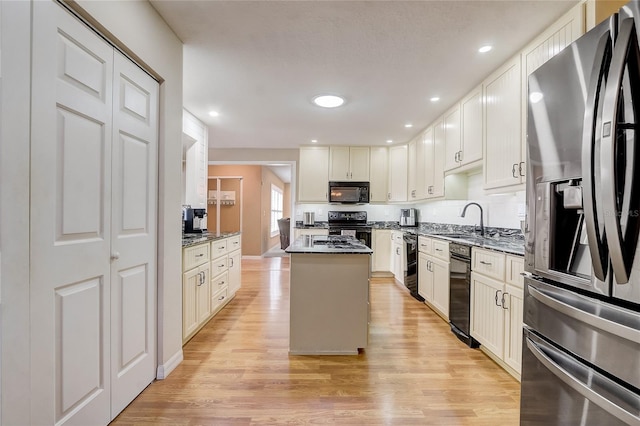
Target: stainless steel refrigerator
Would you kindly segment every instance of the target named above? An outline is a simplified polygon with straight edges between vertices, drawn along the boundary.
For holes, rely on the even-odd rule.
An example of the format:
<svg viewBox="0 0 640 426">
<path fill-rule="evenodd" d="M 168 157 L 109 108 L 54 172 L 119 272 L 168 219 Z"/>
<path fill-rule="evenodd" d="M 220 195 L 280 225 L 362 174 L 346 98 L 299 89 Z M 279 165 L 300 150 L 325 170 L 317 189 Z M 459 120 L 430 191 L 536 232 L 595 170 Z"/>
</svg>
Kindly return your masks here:
<svg viewBox="0 0 640 426">
<path fill-rule="evenodd" d="M 530 75 L 528 81 L 527 162 L 527 207 L 525 259 L 525 300 L 521 402 L 521 425 L 593 425 L 640 424 L 640 157 L 640 50 L 639 46 L 640 4 L 632 1 L 612 17 L 584 35 Z"/>
</svg>

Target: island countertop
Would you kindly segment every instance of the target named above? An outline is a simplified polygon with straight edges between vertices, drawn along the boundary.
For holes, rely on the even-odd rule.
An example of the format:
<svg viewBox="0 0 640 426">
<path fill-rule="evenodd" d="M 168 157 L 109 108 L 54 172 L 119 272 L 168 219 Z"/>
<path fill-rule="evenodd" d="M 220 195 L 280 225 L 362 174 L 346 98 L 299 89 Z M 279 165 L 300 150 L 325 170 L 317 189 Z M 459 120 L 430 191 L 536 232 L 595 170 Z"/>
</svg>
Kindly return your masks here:
<svg viewBox="0 0 640 426">
<path fill-rule="evenodd" d="M 374 253 L 372 249 L 363 244 L 358 240 L 352 237 L 340 235 L 301 235 L 288 247 L 285 250 L 286 253 L 304 253 L 327 254 L 369 254 Z"/>
</svg>

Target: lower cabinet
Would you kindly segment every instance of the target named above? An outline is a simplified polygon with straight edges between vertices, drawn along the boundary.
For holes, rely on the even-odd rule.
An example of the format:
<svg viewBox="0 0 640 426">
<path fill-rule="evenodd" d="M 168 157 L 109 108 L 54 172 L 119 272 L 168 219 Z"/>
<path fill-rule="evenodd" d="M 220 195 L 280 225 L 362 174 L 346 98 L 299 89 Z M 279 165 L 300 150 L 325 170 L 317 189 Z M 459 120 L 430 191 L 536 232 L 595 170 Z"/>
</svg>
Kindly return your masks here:
<svg viewBox="0 0 640 426">
<path fill-rule="evenodd" d="M 482 344 L 481 348 L 491 356 L 511 374 L 520 380 L 522 347 L 523 305 L 523 287 L 524 283 L 521 275 L 517 272 L 523 269 L 524 262 L 522 257 L 515 256 L 473 248 L 472 258 L 482 258 L 481 262 L 472 260 L 473 265 L 478 265 L 478 270 L 472 271 L 471 276 L 471 282 L 470 331 L 472 336 Z"/>
<path fill-rule="evenodd" d="M 375 229 L 372 232 L 372 247 L 373 251 L 372 258 L 372 272 L 390 272 L 391 246 L 392 245 L 391 238 L 391 230 Z"/>
<path fill-rule="evenodd" d="M 240 235 L 219 239 L 184 248 L 183 257 L 183 345 L 218 312 L 222 309 L 235 294 L 241 285 L 241 262 Z M 227 254 L 230 249 L 235 250 Z"/>
<path fill-rule="evenodd" d="M 404 284 L 404 273 L 406 269 L 404 251 L 404 240 L 402 231 L 391 231 L 391 244 L 390 269 L 396 280 L 403 284 Z"/>
<path fill-rule="evenodd" d="M 448 243 L 441 240 L 420 236 L 418 242 L 418 293 L 425 299 L 425 303 L 444 319 L 448 322 L 449 306 L 449 293 L 450 295 L 449 281 L 450 265 L 448 260 L 449 254 Z"/>
</svg>

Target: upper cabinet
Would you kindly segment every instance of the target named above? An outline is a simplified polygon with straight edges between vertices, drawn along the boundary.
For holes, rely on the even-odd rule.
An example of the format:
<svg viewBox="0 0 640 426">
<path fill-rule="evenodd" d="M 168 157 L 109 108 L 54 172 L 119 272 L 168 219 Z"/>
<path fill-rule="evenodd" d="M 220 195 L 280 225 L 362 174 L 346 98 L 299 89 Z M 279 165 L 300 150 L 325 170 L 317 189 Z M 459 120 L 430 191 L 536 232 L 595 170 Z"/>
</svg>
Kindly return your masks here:
<svg viewBox="0 0 640 426">
<path fill-rule="evenodd" d="M 299 187 L 298 202 L 328 202 L 329 160 L 329 147 L 301 147 L 299 151 L 299 160 L 298 179 Z"/>
<path fill-rule="evenodd" d="M 387 198 L 388 201 L 393 202 L 407 202 L 407 186 L 408 172 L 407 168 L 408 162 L 408 146 L 406 145 L 400 145 L 389 148 L 389 171 L 388 175 L 389 181 L 389 192 Z"/>
<path fill-rule="evenodd" d="M 457 158 L 459 166 L 463 167 L 477 164 L 480 165 L 483 153 L 483 109 L 482 86 L 480 85 L 468 94 L 460 103 L 461 113 L 461 137 L 460 150 Z"/>
<path fill-rule="evenodd" d="M 522 150 L 521 113 L 521 72 L 520 55 L 517 55 L 486 80 L 484 85 L 485 89 L 485 127 L 484 184 L 485 189 L 490 189 L 520 184 L 524 175 L 524 159 L 527 153 Z"/>
<path fill-rule="evenodd" d="M 185 203 L 194 208 L 207 208 L 208 162 L 208 131 L 206 125 L 199 120 L 185 109 L 183 112 L 183 139 L 184 153 Z"/>
<path fill-rule="evenodd" d="M 370 195 L 370 202 L 374 203 L 379 202 L 386 202 L 388 198 L 388 170 L 389 164 L 388 151 L 387 147 L 370 147 L 370 169 L 374 171 L 370 177 L 370 187 L 369 191 Z"/>
<path fill-rule="evenodd" d="M 427 141 L 427 154 L 426 166 L 431 172 L 432 176 L 427 178 L 427 198 L 434 198 L 442 197 L 445 195 L 444 178 L 444 161 L 446 142 L 445 121 L 445 117 L 442 117 L 433 124 L 432 136 L 430 141 Z"/>
<path fill-rule="evenodd" d="M 461 133 L 460 129 L 461 125 L 461 117 L 459 104 L 456 105 L 444 114 L 443 120 L 444 142 L 444 148 L 445 154 L 443 159 L 444 161 L 444 171 L 455 169 L 460 166 L 461 142 Z"/>
<path fill-rule="evenodd" d="M 334 181 L 369 181 L 369 160 L 370 151 L 369 147 L 356 147 L 330 146 L 329 176 L 329 180 Z"/>
</svg>

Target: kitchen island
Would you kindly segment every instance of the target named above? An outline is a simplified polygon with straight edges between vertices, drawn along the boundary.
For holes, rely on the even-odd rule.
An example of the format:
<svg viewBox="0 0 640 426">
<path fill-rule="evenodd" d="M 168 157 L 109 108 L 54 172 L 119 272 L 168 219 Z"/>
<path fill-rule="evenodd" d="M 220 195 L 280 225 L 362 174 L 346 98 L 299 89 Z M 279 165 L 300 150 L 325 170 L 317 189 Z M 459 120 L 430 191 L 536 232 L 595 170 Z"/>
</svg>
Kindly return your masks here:
<svg viewBox="0 0 640 426">
<path fill-rule="evenodd" d="M 331 236 L 303 235 L 296 239 L 285 251 L 291 255 L 290 264 L 290 354 L 297 355 L 333 355 L 358 354 L 358 349 L 366 348 L 368 341 L 369 307 L 369 275 L 372 250 L 354 238 L 343 236 Z"/>
</svg>

